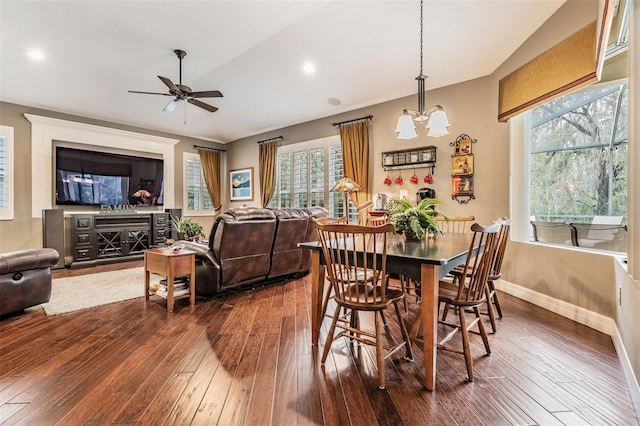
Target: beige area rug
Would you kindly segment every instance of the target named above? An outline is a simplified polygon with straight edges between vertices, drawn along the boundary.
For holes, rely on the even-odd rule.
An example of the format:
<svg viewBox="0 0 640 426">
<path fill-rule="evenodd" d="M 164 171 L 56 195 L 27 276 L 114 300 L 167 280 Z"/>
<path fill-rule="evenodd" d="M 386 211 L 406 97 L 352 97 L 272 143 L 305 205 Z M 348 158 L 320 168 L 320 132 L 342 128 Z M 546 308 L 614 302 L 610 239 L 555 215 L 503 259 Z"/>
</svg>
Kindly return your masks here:
<svg viewBox="0 0 640 426">
<path fill-rule="evenodd" d="M 49 302 L 40 305 L 49 316 L 66 313 L 144 296 L 144 271 L 142 267 L 106 272 L 95 273 L 79 276 L 54 279 L 52 283 L 52 294 Z M 152 274 L 151 283 L 158 282 L 159 276 Z"/>
</svg>

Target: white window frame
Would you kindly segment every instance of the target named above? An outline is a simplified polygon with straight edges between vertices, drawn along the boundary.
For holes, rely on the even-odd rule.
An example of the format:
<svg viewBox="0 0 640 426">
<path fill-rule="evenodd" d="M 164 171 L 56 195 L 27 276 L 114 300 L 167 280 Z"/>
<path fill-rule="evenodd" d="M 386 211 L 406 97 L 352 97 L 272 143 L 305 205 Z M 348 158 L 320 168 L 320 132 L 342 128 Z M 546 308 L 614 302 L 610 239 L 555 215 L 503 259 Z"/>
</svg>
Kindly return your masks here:
<svg viewBox="0 0 640 426">
<path fill-rule="evenodd" d="M 188 183 L 187 164 L 190 161 L 194 161 L 199 163 L 202 178 L 201 183 L 201 196 L 203 191 L 206 191 L 206 186 L 204 183 L 204 176 L 202 170 L 202 166 L 199 154 L 186 152 L 183 155 L 183 199 L 182 214 L 185 216 L 209 216 L 215 213 L 214 207 L 194 210 L 192 209 L 188 209 L 188 200 L 187 200 L 189 181 Z M 201 203 L 202 206 L 205 203 Z"/>
<path fill-rule="evenodd" d="M 5 147 L 4 151 L 5 157 L 5 172 L 4 189 L 6 197 L 6 205 L 0 209 L 0 220 L 14 220 L 14 195 L 15 191 L 14 180 L 14 128 L 9 126 L 0 126 L 0 137 L 3 137 L 5 141 Z"/>
<path fill-rule="evenodd" d="M 510 214 L 512 219 L 511 234 L 511 239 L 520 242 L 540 244 L 532 241 L 532 235 L 530 209 L 530 176 L 531 170 L 530 161 L 531 155 L 530 142 L 531 115 L 530 111 L 526 111 L 509 119 L 510 162 L 509 166 L 510 174 Z M 561 248 L 577 248 L 571 246 Z"/>
</svg>

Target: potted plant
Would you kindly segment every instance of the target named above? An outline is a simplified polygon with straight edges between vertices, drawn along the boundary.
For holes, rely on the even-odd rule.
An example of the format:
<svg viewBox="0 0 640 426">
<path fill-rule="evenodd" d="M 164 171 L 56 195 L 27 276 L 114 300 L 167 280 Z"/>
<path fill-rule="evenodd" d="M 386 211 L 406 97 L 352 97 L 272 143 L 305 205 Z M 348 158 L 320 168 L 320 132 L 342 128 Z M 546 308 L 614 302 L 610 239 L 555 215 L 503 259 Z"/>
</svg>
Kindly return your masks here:
<svg viewBox="0 0 640 426">
<path fill-rule="evenodd" d="M 204 228 L 199 224 L 190 219 L 179 217 L 171 216 L 172 225 L 178 234 L 178 240 L 186 238 L 192 240 L 198 237 L 204 237 Z"/>
<path fill-rule="evenodd" d="M 446 219 L 445 215 L 435 210 L 435 205 L 441 203 L 440 199 L 432 198 L 424 198 L 416 207 L 406 199 L 392 199 L 393 204 L 387 215 L 395 227 L 397 233 L 404 233 L 407 238 L 414 239 L 422 239 L 426 233 L 435 235 L 444 234 L 434 218 L 439 216 Z"/>
<path fill-rule="evenodd" d="M 190 219 L 186 219 L 183 221 L 184 233 L 188 240 L 192 241 L 201 237 L 204 237 L 204 230 L 203 226 L 196 222 Z"/>
</svg>

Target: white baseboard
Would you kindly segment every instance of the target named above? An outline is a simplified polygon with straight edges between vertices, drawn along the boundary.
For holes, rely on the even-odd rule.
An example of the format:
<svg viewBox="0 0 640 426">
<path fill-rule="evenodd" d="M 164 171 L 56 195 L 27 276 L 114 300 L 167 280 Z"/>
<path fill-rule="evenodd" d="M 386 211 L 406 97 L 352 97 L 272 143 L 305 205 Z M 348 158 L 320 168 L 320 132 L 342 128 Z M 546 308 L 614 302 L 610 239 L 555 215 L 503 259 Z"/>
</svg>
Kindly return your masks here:
<svg viewBox="0 0 640 426">
<path fill-rule="evenodd" d="M 616 352 L 620 361 L 630 394 L 631 399 L 635 409 L 637 418 L 640 419 L 640 386 L 637 379 L 634 374 L 630 361 L 614 320 L 602 315 L 577 306 L 534 291 L 524 287 L 502 280 L 497 280 L 495 284 L 496 289 L 536 305 L 611 336 Z"/>
<path fill-rule="evenodd" d="M 628 357 L 626 349 L 618 332 L 617 327 L 612 338 L 617 354 L 622 366 L 624 375 L 626 379 L 630 395 L 636 413 L 636 417 L 640 423 L 640 385 L 634 374 L 630 359 Z"/>
<path fill-rule="evenodd" d="M 497 280 L 495 284 L 496 289 L 514 296 L 570 319 L 584 325 L 612 336 L 618 331 L 614 320 L 608 317 L 569 303 L 554 298 L 521 286 L 502 280 Z"/>
</svg>

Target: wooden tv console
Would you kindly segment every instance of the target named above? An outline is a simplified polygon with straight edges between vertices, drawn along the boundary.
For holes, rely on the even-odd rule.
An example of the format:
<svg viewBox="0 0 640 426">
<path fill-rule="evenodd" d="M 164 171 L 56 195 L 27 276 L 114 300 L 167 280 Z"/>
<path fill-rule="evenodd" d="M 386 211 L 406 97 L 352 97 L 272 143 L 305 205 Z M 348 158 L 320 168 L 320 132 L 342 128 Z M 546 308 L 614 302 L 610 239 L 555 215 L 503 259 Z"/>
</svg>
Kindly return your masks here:
<svg viewBox="0 0 640 426">
<path fill-rule="evenodd" d="M 73 261 L 70 268 L 93 266 L 99 264 L 120 262 L 124 260 L 134 260 L 143 258 L 145 250 L 153 247 L 164 246 L 169 233 L 170 221 L 169 213 L 156 212 L 158 213 L 115 214 L 72 214 Z"/>
</svg>

